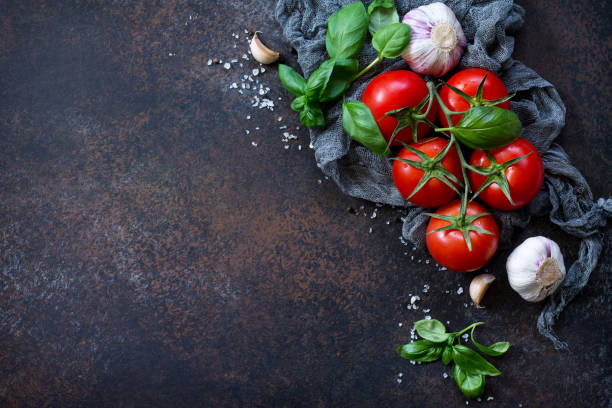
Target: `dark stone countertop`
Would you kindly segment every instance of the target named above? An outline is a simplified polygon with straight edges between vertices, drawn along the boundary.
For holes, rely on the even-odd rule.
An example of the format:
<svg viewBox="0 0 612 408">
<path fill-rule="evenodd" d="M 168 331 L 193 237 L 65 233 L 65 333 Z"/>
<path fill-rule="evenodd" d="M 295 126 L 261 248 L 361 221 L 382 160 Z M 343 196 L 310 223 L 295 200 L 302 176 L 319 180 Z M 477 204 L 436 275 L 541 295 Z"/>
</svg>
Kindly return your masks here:
<svg viewBox="0 0 612 408">
<path fill-rule="evenodd" d="M 534 326 L 542 305 L 525 303 L 508 287 L 503 265 L 509 249 L 501 249 L 487 268 L 498 276 L 480 310 L 468 305 L 467 289 L 471 276 L 438 270 L 425 252 L 400 244 L 400 210 L 345 197 L 316 167 L 306 130 L 301 127 L 276 76 L 275 65 L 256 77 L 274 103 L 274 111 L 251 107 L 252 88 L 241 93 L 231 87 L 258 65 L 241 57 L 247 50 L 245 29 L 264 31 L 267 42 L 281 51 L 284 62 L 296 63 L 273 17 L 273 1 L 25 1 L 3 1 L 0 11 L 0 406 L 163 406 L 418 407 L 465 406 L 465 401 L 442 363 L 413 366 L 395 355 L 395 346 L 409 341 L 411 324 L 428 313 L 457 330 L 479 319 L 488 323 L 479 333 L 482 343 L 505 339 L 513 344 L 507 355 L 494 361 L 504 374 L 487 380 L 484 406 L 512 407 L 604 407 L 612 401 L 609 242 L 587 286 L 560 318 L 555 329 L 571 351 L 556 351 Z M 610 196 L 610 98 L 611 3 L 525 0 L 526 22 L 516 41 L 515 56 L 555 85 L 567 105 L 567 125 L 559 140 L 590 184 L 596 197 Z M 577 258 L 578 244 L 545 219 L 536 219 L 526 231 L 517 233 L 517 242 L 532 234 L 547 235 L 560 242 L 568 263 Z M 419 310 L 406 310 L 411 293 L 420 295 Z M 215 57 L 231 63 L 231 70 L 206 62 Z M 298 137 L 283 142 L 283 131 Z"/>
</svg>

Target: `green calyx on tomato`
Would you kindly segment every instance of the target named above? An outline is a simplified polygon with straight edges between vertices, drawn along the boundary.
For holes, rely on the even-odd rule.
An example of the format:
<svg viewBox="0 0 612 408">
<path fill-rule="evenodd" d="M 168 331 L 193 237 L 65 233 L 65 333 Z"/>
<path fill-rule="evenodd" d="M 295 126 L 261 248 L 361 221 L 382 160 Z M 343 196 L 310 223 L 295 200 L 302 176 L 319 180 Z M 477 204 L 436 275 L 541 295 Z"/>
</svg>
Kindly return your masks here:
<svg viewBox="0 0 612 408">
<path fill-rule="evenodd" d="M 486 73 L 483 78 L 478 87 L 474 96 L 469 95 L 460 89 L 443 81 L 442 83 L 464 99 L 468 102 L 471 107 L 484 106 L 495 106 L 503 103 L 510 100 L 516 94 L 511 94 L 503 97 L 492 100 L 486 99 L 483 96 L 483 92 L 486 80 L 490 73 Z"/>
<path fill-rule="evenodd" d="M 444 231 L 457 230 L 462 234 L 469 252 L 472 252 L 472 245 L 469 232 L 472 231 L 482 234 L 492 235 L 496 235 L 495 233 L 473 224 L 479 218 L 492 215 L 488 212 L 481 212 L 476 214 L 470 215 L 467 214 L 467 197 L 465 194 L 461 200 L 461 206 L 458 215 L 447 215 L 436 213 L 423 213 L 428 216 L 448 222 L 450 224 L 427 232 L 428 235 Z"/>
<path fill-rule="evenodd" d="M 415 143 L 418 139 L 418 134 L 417 130 L 420 123 L 424 123 L 433 128 L 437 127 L 427 118 L 430 113 L 434 99 L 433 94 L 433 84 L 428 81 L 427 86 L 429 93 L 415 107 L 407 106 L 402 108 L 389 111 L 384 114 L 383 118 L 390 117 L 397 119 L 397 124 L 393 132 L 389 141 L 389 144 L 391 144 L 399 132 L 407 127 L 412 130 L 412 138 Z M 423 113 L 426 104 L 428 106 Z"/>
<path fill-rule="evenodd" d="M 443 161 L 453 146 L 453 144 L 446 142 L 441 142 L 446 144 L 443 150 L 431 158 L 427 153 L 412 146 L 404 144 L 404 148 L 418 157 L 419 161 L 407 159 L 399 156 L 392 159 L 409 165 L 423 172 L 422 176 L 410 194 L 405 198 L 410 201 L 430 180 L 435 179 L 439 180 L 456 193 L 462 194 L 456 186 L 463 186 L 459 178 L 445 167 Z M 439 138 L 432 138 L 414 144 L 420 146 L 436 142 Z M 394 178 L 397 186 L 399 182 L 397 170 Z M 431 201 L 430 206 L 434 206 L 444 204 Z M 443 193 L 440 193 L 431 199 L 436 199 Z M 422 200 L 415 204 L 423 204 Z M 423 147 L 427 152 L 427 147 Z"/>
<path fill-rule="evenodd" d="M 489 166 L 485 167 L 466 165 L 470 170 L 480 175 L 487 176 L 484 182 L 474 194 L 470 200 L 473 200 L 484 190 L 493 183 L 497 184 L 513 207 L 515 204 L 510 193 L 510 187 L 505 174 L 507 169 L 511 166 L 526 158 L 534 152 L 530 152 L 522 156 L 503 163 L 498 163 L 493 155 L 489 150 L 485 150 L 484 152 L 490 163 Z"/>
</svg>

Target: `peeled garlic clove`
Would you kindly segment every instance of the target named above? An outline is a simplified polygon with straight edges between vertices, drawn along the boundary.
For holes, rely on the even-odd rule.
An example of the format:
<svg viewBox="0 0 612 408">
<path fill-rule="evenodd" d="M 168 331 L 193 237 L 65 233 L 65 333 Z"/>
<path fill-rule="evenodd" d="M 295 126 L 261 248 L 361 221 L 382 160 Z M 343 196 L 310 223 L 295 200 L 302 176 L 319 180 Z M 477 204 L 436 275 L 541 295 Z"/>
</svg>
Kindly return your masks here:
<svg viewBox="0 0 612 408">
<path fill-rule="evenodd" d="M 472 279 L 469 288 L 469 293 L 472 300 L 477 307 L 481 307 L 480 303 L 484 295 L 492 283 L 496 278 L 490 274 L 480 274 Z"/>
<path fill-rule="evenodd" d="M 257 31 L 252 38 L 250 44 L 250 49 L 253 57 L 257 61 L 263 64 L 269 64 L 277 61 L 279 57 L 279 53 L 272 50 L 265 46 L 261 41 L 258 36 Z"/>
<path fill-rule="evenodd" d="M 408 12 L 401 21 L 412 28 L 412 34 L 410 44 L 402 56 L 408 63 L 411 69 L 419 74 L 437 77 L 442 76 L 455 67 L 459 61 L 467 45 L 467 41 L 459 22 L 451 9 L 443 3 L 438 2 L 416 8 Z"/>
<path fill-rule="evenodd" d="M 562 255 L 559 246 L 553 241 L 545 237 L 538 236 L 529 238 L 516 248 L 512 252 L 508 258 L 506 264 L 509 284 L 522 298 L 530 302 L 538 302 L 553 293 L 560 285 L 566 276 L 566 272 Z"/>
</svg>

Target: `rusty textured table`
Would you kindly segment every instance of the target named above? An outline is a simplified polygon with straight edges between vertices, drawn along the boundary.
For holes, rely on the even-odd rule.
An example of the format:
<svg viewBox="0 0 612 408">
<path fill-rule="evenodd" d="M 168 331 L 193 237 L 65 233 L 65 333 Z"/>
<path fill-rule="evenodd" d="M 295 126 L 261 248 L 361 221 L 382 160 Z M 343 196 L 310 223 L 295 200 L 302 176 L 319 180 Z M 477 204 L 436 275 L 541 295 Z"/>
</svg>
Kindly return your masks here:
<svg viewBox="0 0 612 408">
<path fill-rule="evenodd" d="M 507 355 L 495 361 L 504 374 L 487 382 L 483 405 L 506 407 L 608 407 L 612 398 L 609 243 L 587 287 L 559 319 L 556 329 L 572 350 L 560 352 L 534 328 L 541 305 L 526 304 L 508 287 L 503 264 L 509 248 L 502 248 L 487 269 L 499 277 L 485 299 L 487 309 L 473 309 L 465 292 L 471 276 L 438 270 L 425 252 L 400 243 L 400 211 L 347 197 L 316 168 L 307 133 L 288 106 L 288 95 L 280 86 L 273 65 L 253 78 L 254 61 L 245 58 L 247 30 L 264 30 L 266 41 L 280 50 L 284 62 L 297 66 L 273 16 L 273 1 L 2 1 L 0 13 L 0 406 L 191 406 L 418 407 L 463 406 L 467 404 L 441 363 L 413 366 L 395 355 L 394 347 L 410 340 L 411 323 L 429 314 L 456 330 L 478 319 L 488 322 L 480 333 L 483 342 L 507 338 L 513 345 Z M 566 127 L 559 140 L 591 185 L 596 197 L 610 195 L 610 105 L 611 5 L 605 1 L 578 2 L 525 0 L 526 24 L 517 38 L 515 56 L 556 85 L 568 108 Z M 517 233 L 516 242 L 536 232 L 558 240 L 569 262 L 577 257 L 577 244 L 544 219 L 538 219 L 525 231 Z M 273 110 L 253 106 L 255 96 L 274 102 Z M 419 295 L 419 310 L 406 310 L 410 295 Z M 245 74 L 253 77 L 248 89 L 242 89 Z"/>
</svg>

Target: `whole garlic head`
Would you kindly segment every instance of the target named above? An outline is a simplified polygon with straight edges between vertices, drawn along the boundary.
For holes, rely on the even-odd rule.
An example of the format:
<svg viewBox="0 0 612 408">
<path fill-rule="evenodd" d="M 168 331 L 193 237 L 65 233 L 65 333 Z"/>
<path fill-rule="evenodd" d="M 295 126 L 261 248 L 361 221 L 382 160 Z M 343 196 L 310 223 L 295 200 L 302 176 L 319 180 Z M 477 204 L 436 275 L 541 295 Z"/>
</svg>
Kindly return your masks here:
<svg viewBox="0 0 612 408">
<path fill-rule="evenodd" d="M 438 2 L 413 9 L 404 16 L 402 23 L 409 25 L 412 30 L 412 34 L 410 44 L 402 56 L 408 63 L 411 69 L 420 74 L 438 77 L 442 76 L 455 67 L 461 58 L 467 44 L 466 38 L 459 22 L 451 9 L 443 3 Z"/>
<path fill-rule="evenodd" d="M 516 248 L 513 251 L 507 259 L 506 266 L 510 286 L 524 299 L 531 302 L 538 302 L 553 293 L 559 286 L 566 276 L 566 272 L 560 248 L 555 242 L 545 237 L 539 236 L 529 238 Z"/>
</svg>

